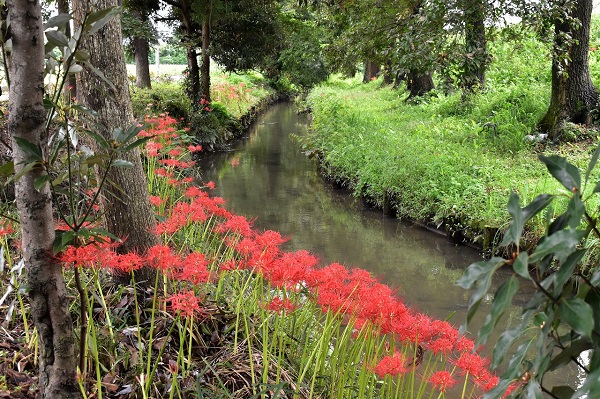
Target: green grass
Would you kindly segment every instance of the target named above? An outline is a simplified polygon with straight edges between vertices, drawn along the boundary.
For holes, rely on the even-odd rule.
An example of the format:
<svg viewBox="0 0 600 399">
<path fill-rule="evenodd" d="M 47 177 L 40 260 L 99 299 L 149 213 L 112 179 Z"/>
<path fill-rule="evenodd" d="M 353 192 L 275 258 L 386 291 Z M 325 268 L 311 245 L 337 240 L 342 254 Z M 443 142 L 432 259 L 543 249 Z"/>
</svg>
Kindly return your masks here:
<svg viewBox="0 0 600 399">
<path fill-rule="evenodd" d="M 596 139 L 593 132 L 587 132 L 587 140 L 544 148 L 525 141 L 525 136 L 534 133 L 535 127 L 548 107 L 550 92 L 550 63 L 547 46 L 530 36 L 519 44 L 496 41 L 490 45 L 494 60 L 487 74 L 487 91 L 462 102 L 460 93 L 447 94 L 435 93 L 416 102 L 406 102 L 407 92 L 382 86 L 380 81 L 363 84 L 357 79 L 345 80 L 334 78 L 313 90 L 307 100 L 314 116 L 314 132 L 305 143 L 320 153 L 330 177 L 347 182 L 356 195 L 368 197 L 381 206 L 386 191 L 392 193 L 399 216 L 438 225 L 447 221 L 458 221 L 473 241 L 483 243 L 481 233 L 486 227 L 503 228 L 509 220 L 506 205 L 511 191 L 517 192 L 526 203 L 542 192 L 558 193 L 561 189 L 537 159 L 539 152 L 567 154 L 570 161 L 580 166 L 585 165 Z M 534 232 L 541 232 L 542 224 L 534 222 L 530 227 Z"/>
</svg>

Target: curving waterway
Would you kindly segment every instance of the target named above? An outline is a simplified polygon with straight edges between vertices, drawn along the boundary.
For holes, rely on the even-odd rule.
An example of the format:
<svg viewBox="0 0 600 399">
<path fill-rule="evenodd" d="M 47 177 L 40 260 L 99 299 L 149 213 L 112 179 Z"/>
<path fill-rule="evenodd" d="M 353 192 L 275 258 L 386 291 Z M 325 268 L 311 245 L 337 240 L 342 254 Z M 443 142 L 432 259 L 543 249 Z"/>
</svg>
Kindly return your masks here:
<svg viewBox="0 0 600 399">
<path fill-rule="evenodd" d="M 216 187 L 212 194 L 225 198 L 228 210 L 254 220 L 255 227 L 277 231 L 291 239 L 284 245 L 283 250 L 293 251 L 304 249 L 318 256 L 324 264 L 339 262 L 346 266 L 366 269 L 397 291 L 398 296 L 414 309 L 440 319 L 448 319 L 457 326 L 465 321 L 469 293 L 453 284 L 469 264 L 481 260 L 479 253 L 470 247 L 453 245 L 444 237 L 417 226 L 383 216 L 381 210 L 369 209 L 345 190 L 333 187 L 319 175 L 316 161 L 305 156 L 294 137 L 307 134 L 309 121 L 306 116 L 298 115 L 293 105 L 284 103 L 273 106 L 247 131 L 247 136 L 228 152 L 214 154 L 199 162 L 204 181 L 215 181 Z M 554 384 L 572 383 L 577 380 L 576 372 L 568 370 L 553 376 Z M 516 306 L 501 323 L 510 324 L 519 316 Z M 472 325 L 471 331 L 483 324 L 484 312 L 480 311 Z M 524 303 L 526 298 L 517 298 L 516 303 Z"/>
</svg>

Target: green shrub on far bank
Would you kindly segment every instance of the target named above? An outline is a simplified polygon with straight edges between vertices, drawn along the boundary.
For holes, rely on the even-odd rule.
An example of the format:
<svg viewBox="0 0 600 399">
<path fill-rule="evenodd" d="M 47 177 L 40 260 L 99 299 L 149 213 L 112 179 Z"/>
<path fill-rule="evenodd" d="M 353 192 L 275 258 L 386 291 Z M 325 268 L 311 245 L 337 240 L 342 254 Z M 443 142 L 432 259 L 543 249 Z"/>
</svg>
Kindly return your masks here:
<svg viewBox="0 0 600 399">
<path fill-rule="evenodd" d="M 195 139 L 197 143 L 202 145 L 209 150 L 220 147 L 233 137 L 232 127 L 249 113 L 254 112 L 256 107 L 267 97 L 276 92 L 267 82 L 261 74 L 253 72 L 242 74 L 227 74 L 218 72 L 211 76 L 211 96 L 213 101 L 209 103 L 200 100 L 201 103 L 193 105 L 185 94 L 180 82 L 166 81 L 162 80 L 153 82 L 151 89 L 142 89 L 131 86 L 131 92 L 134 114 L 137 119 L 148 114 L 155 115 L 165 113 L 180 121 L 180 126 L 190 127 L 190 133 Z"/>
<path fill-rule="evenodd" d="M 134 114 L 136 118 L 142 117 L 147 114 L 152 114 L 167 113 L 176 119 L 187 118 L 190 110 L 190 102 L 183 92 L 179 83 L 173 82 L 152 82 L 152 89 L 142 89 L 132 86 L 130 91 L 133 105 Z"/>
</svg>

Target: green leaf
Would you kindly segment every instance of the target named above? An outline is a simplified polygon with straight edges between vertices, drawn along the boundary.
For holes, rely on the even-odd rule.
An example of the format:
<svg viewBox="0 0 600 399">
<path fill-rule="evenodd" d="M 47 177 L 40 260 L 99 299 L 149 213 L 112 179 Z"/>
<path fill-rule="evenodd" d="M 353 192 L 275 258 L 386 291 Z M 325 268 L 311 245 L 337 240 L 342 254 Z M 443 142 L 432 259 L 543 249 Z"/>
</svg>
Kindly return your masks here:
<svg viewBox="0 0 600 399">
<path fill-rule="evenodd" d="M 77 233 L 71 230 L 64 231 L 60 230 L 55 230 L 55 239 L 53 245 L 53 251 L 55 255 L 63 251 L 66 247 L 72 243 L 77 236 Z"/>
<path fill-rule="evenodd" d="M 525 397 L 529 399 L 542 399 L 542 393 L 541 388 L 539 383 L 535 378 L 534 380 L 533 378 L 528 381 L 524 391 L 525 393 Z"/>
<path fill-rule="evenodd" d="M 1 175 L 7 178 L 8 177 L 14 173 L 14 162 L 12 161 L 10 161 L 5 163 L 0 166 L 0 175 Z"/>
<path fill-rule="evenodd" d="M 471 264 L 463 274 L 456 282 L 455 284 L 465 289 L 471 289 L 481 277 L 483 275 L 495 270 L 500 266 L 506 262 L 503 258 L 498 257 L 494 257 L 489 260 L 478 262 Z"/>
<path fill-rule="evenodd" d="M 49 43 L 54 44 L 52 45 L 60 47 L 64 47 L 68 46 L 69 39 L 67 37 L 63 32 L 56 30 L 50 30 L 52 31 L 47 31 L 46 30 L 45 35 Z"/>
<path fill-rule="evenodd" d="M 81 72 L 84 70 L 82 66 L 78 64 L 71 64 L 68 70 L 69 75 L 70 74 L 76 74 Z"/>
<path fill-rule="evenodd" d="M 517 193 L 512 192 L 509 199 L 508 206 L 508 211 L 512 219 L 511 223 L 504 235 L 501 245 L 504 246 L 508 245 L 513 242 L 518 245 L 520 241 L 521 236 L 524 224 L 523 216 L 522 211 L 520 205 L 520 199 Z"/>
<path fill-rule="evenodd" d="M 587 251 L 587 249 L 579 249 L 574 252 L 568 256 L 565 262 L 561 264 L 559 270 L 555 273 L 555 277 L 554 281 L 555 287 L 559 292 L 562 292 L 562 287 L 572 275 L 575 268 L 579 263 Z"/>
<path fill-rule="evenodd" d="M 23 176 L 31 171 L 35 168 L 41 165 L 39 161 L 35 161 L 27 164 L 17 172 L 15 174 L 13 177 L 14 180 L 17 181 Z"/>
<path fill-rule="evenodd" d="M 590 338 L 594 324 L 593 310 L 589 304 L 579 298 L 571 298 L 569 299 L 565 299 L 560 302 L 559 309 L 559 313 L 560 319 L 569 325 L 578 333 Z"/>
<path fill-rule="evenodd" d="M 127 152 L 134 148 L 139 146 L 145 143 L 149 140 L 153 138 L 151 137 L 143 137 L 126 146 L 126 147 L 120 150 L 123 152 Z"/>
<path fill-rule="evenodd" d="M 600 182 L 597 182 L 595 186 L 594 187 L 592 194 L 600 192 Z"/>
<path fill-rule="evenodd" d="M 496 257 L 486 261 L 480 262 L 470 265 L 465 273 L 457 280 L 456 284 L 466 289 L 476 286 L 476 289 L 468 301 L 467 324 L 469 323 L 476 312 L 483 298 L 490 288 L 494 272 L 500 267 L 506 263 L 504 259 Z"/>
<path fill-rule="evenodd" d="M 43 100 L 43 105 L 45 109 L 53 109 L 57 107 L 57 104 L 53 102 L 50 98 L 45 97 Z"/>
<path fill-rule="evenodd" d="M 91 13 L 86 20 L 84 29 L 91 35 L 92 35 L 102 28 L 114 17 L 121 12 L 121 7 L 111 7 L 109 8 Z"/>
<path fill-rule="evenodd" d="M 523 222 L 526 222 L 536 215 L 548 206 L 553 200 L 555 196 L 548 194 L 540 194 L 535 197 L 530 204 L 527 205 L 522 211 L 522 216 Z"/>
<path fill-rule="evenodd" d="M 50 176 L 46 174 L 43 175 L 38 177 L 34 180 L 34 188 L 36 191 L 40 191 L 40 189 L 44 187 L 48 182 L 50 180 Z"/>
<path fill-rule="evenodd" d="M 566 158 L 555 155 L 548 156 L 540 155 L 539 159 L 546 164 L 548 170 L 551 174 L 556 179 L 570 192 L 581 192 L 581 181 L 579 169 L 566 161 Z"/>
<path fill-rule="evenodd" d="M 567 218 L 567 223 L 569 227 L 575 228 L 579 227 L 581 223 L 581 220 L 585 212 L 585 206 L 582 201 L 580 195 L 576 194 L 578 195 L 573 195 L 568 204 L 567 211 L 566 210 Z"/>
<path fill-rule="evenodd" d="M 75 61 L 76 60 L 82 62 L 90 60 L 91 56 L 89 52 L 85 50 L 77 50 L 74 54 Z"/>
<path fill-rule="evenodd" d="M 124 139 L 125 135 L 125 134 L 122 128 L 118 127 L 116 128 L 114 128 L 113 131 L 112 136 L 115 141 L 120 142 Z"/>
<path fill-rule="evenodd" d="M 598 145 L 595 150 L 590 161 L 586 170 L 585 179 L 586 183 L 589 179 L 589 177 L 597 162 L 599 157 L 600 157 L 600 145 Z"/>
<path fill-rule="evenodd" d="M 530 280 L 531 278 L 529 271 L 528 265 L 528 261 L 529 257 L 526 251 L 522 251 L 515 260 L 513 264 L 513 269 L 517 274 L 526 279 Z"/>
<path fill-rule="evenodd" d="M 503 283 L 497 291 L 492 302 L 490 313 L 486 317 L 484 324 L 478 333 L 477 340 L 477 345 L 484 344 L 503 314 L 511 306 L 513 298 L 519 287 L 519 280 L 513 275 L 508 280 Z"/>
<path fill-rule="evenodd" d="M 559 399 L 570 399 L 574 393 L 575 392 L 573 388 L 568 386 L 554 386 L 551 391 L 554 396 Z"/>
<path fill-rule="evenodd" d="M 531 261 L 536 262 L 549 255 L 553 254 L 562 263 L 576 248 L 576 247 L 587 233 L 583 230 L 565 229 L 566 230 L 561 230 L 549 236 L 544 237 L 540 242 L 531 256 Z"/>
<path fill-rule="evenodd" d="M 102 135 L 96 132 L 91 130 L 87 130 L 86 133 L 93 138 L 97 145 L 103 149 L 109 149 L 110 145 Z"/>
<path fill-rule="evenodd" d="M 33 143 L 20 137 L 14 137 L 16 144 L 29 156 L 29 160 L 42 161 L 43 157 L 42 150 L 40 146 Z"/>
<path fill-rule="evenodd" d="M 571 345 L 563 349 L 554 357 L 552 359 L 549 365 L 548 370 L 549 371 L 555 370 L 563 367 L 572 362 L 574 359 L 578 358 L 581 353 L 585 351 L 593 348 L 592 343 L 589 338 L 582 337 L 578 339 L 571 342 Z"/>
<path fill-rule="evenodd" d="M 116 88 L 112 82 L 108 79 L 102 71 L 94 67 L 90 62 L 86 61 L 85 60 L 84 65 L 98 77 L 106 83 L 112 90 L 116 92 Z"/>
<path fill-rule="evenodd" d="M 118 160 L 114 160 L 111 164 L 111 166 L 116 167 L 131 168 L 134 166 L 132 162 L 121 159 L 116 159 Z"/>
<path fill-rule="evenodd" d="M 68 13 L 62 13 L 48 19 L 48 21 L 43 25 L 43 29 L 46 30 L 53 28 L 61 28 L 67 26 L 67 25 L 72 18 L 70 14 Z"/>
<path fill-rule="evenodd" d="M 88 115 L 89 116 L 94 117 L 94 118 L 98 116 L 97 112 L 91 109 L 79 104 L 71 104 L 70 107 L 72 110 L 80 112 Z"/>
</svg>

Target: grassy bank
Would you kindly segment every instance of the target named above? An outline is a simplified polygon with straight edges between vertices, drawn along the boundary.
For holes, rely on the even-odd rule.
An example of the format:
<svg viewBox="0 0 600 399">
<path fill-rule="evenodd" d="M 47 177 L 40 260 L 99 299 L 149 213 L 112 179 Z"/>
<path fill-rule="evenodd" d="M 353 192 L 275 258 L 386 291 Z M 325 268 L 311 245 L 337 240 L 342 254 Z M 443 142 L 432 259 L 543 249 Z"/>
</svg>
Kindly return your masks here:
<svg viewBox="0 0 600 399">
<path fill-rule="evenodd" d="M 483 246 L 500 230 L 504 229 L 509 219 L 506 206 L 510 192 L 515 190 L 526 204 L 541 192 L 560 193 L 561 187 L 551 177 L 537 157 L 539 153 L 559 153 L 567 156 L 570 162 L 585 167 L 596 142 L 596 132 L 574 127 L 572 140 L 560 146 L 530 141 L 526 136 L 534 134 L 535 126 L 547 109 L 550 94 L 548 47 L 531 37 L 516 48 L 514 43 L 497 41 L 490 48 L 494 59 L 487 76 L 488 90 L 462 102 L 460 93 L 446 94 L 437 92 L 416 102 L 406 102 L 407 92 L 382 86 L 380 80 L 365 84 L 356 79 L 346 80 L 335 78 L 312 91 L 307 100 L 314 117 L 314 132 L 304 144 L 320 156 L 326 175 L 349 186 L 357 196 L 364 196 L 379 207 L 387 196 L 399 216 L 447 229 Z M 533 220 L 529 227 L 532 233 L 539 233 L 542 228 L 541 220 Z M 599 66 L 593 61 L 592 71 Z"/>
</svg>

